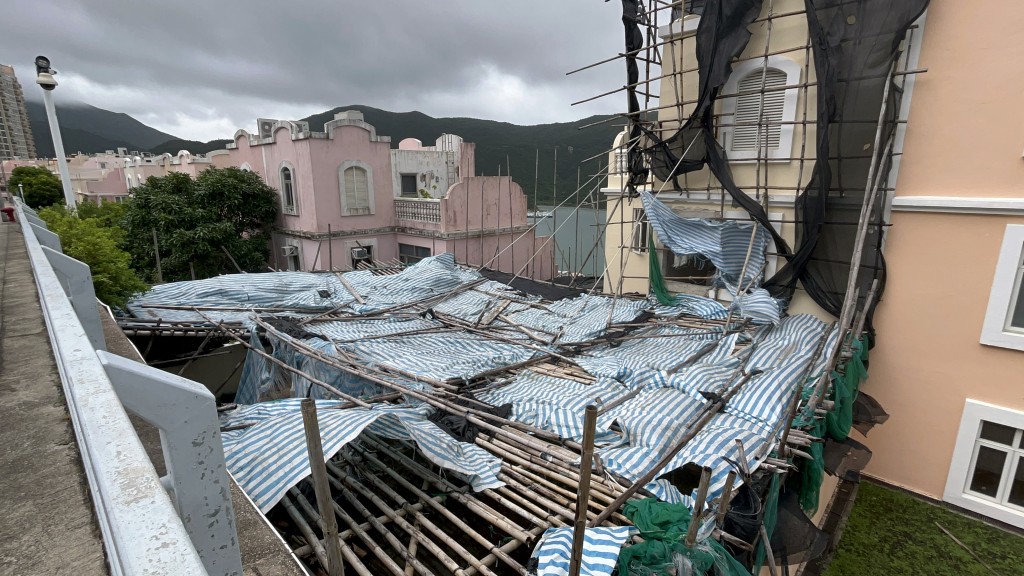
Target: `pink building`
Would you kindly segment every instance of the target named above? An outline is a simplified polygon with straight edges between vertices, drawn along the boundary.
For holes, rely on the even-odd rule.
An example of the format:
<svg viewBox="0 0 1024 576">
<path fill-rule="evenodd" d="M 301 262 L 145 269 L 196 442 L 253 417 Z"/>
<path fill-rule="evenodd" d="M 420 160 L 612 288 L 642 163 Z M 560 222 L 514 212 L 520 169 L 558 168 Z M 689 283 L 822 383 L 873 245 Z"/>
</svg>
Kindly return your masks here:
<svg viewBox="0 0 1024 576">
<path fill-rule="evenodd" d="M 324 126 L 324 132 L 312 132 L 305 123 L 260 119 L 258 136 L 240 129 L 227 149 L 209 154 L 205 161 L 216 167 L 234 166 L 258 172 L 269 185 L 280 191 L 280 214 L 273 236 L 272 267 L 291 270 L 350 270 L 363 261 L 411 263 L 431 255 L 452 251 L 460 263 L 497 269 L 538 279 L 552 278 L 554 243 L 535 237 L 527 220 L 526 198 L 521 188 L 507 177 L 475 177 L 474 145 L 454 135 L 442 135 L 432 147 L 413 139 L 403 140 L 397 150 L 392 150 L 389 136 L 378 136 L 359 111 L 345 111 Z"/>
</svg>

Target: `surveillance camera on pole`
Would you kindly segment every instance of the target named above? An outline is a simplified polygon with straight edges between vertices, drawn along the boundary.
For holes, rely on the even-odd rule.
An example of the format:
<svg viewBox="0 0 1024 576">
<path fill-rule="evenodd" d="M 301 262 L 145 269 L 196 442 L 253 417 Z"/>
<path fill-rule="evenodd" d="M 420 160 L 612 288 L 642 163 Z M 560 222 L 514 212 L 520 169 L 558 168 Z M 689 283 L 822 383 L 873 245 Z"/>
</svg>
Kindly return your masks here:
<svg viewBox="0 0 1024 576">
<path fill-rule="evenodd" d="M 67 163 L 56 115 L 52 92 L 58 84 L 54 76 L 57 72 L 50 67 L 50 60 L 44 56 L 37 56 L 35 63 L 37 74 L 36 82 L 43 90 L 43 98 L 50 130 L 66 203 L 69 209 L 75 209 L 76 202 L 71 184 Z"/>
</svg>

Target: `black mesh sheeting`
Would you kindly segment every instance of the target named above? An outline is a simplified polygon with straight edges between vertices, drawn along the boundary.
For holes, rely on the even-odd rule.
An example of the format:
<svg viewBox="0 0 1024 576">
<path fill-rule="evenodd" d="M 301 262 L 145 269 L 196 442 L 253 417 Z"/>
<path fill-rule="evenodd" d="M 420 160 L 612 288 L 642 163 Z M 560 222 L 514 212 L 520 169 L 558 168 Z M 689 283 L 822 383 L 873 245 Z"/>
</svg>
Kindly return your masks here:
<svg viewBox="0 0 1024 576">
<path fill-rule="evenodd" d="M 630 195 L 636 194 L 636 187 L 647 181 L 648 171 L 644 164 L 643 157 L 638 148 L 635 144 L 641 136 L 640 119 L 640 107 L 636 92 L 636 87 L 639 81 L 639 69 L 636 56 L 644 46 L 644 37 L 640 30 L 640 25 L 644 20 L 641 0 L 622 0 L 622 21 L 624 26 L 626 55 L 627 77 L 627 99 L 630 128 L 627 158 L 629 178 L 628 185 Z"/>
<path fill-rule="evenodd" d="M 750 38 L 749 26 L 760 13 L 761 0 L 722 0 L 705 5 L 696 38 L 700 82 L 696 109 L 677 132 L 663 140 L 656 133 L 647 131 L 644 146 L 653 174 L 664 182 L 707 165 L 726 192 L 773 235 L 777 251 L 787 262 L 764 286 L 777 298 L 790 298 L 800 279 L 813 299 L 828 312 L 838 316 L 845 296 L 860 214 L 867 187 L 883 94 L 906 31 L 927 5 L 929 0 L 805 0 L 809 33 L 814 55 L 813 62 L 817 78 L 817 137 L 814 147 L 816 160 L 809 183 L 797 198 L 797 238 L 795 251 L 776 233 L 759 203 L 735 185 L 724 149 L 716 141 L 712 123 L 713 100 L 731 72 L 731 60 L 743 51 Z M 880 281 L 875 303 L 884 288 L 885 263 L 881 254 L 882 218 L 889 161 L 885 150 L 879 150 L 882 162 L 878 168 L 880 192 L 874 203 L 857 283 L 863 300 L 875 278 Z M 894 130 L 899 90 L 891 86 L 878 148 L 884 148 Z M 870 310 L 866 327 L 871 328 Z"/>
<path fill-rule="evenodd" d="M 842 441 L 826 440 L 823 453 L 825 471 L 834 476 L 840 477 L 846 480 L 855 482 L 859 481 L 859 475 L 869 462 L 872 455 L 871 449 L 851 438 L 847 438 Z"/>
<path fill-rule="evenodd" d="M 890 165 L 886 148 L 894 131 L 900 93 L 892 81 L 890 73 L 899 55 L 899 47 L 909 27 L 927 7 L 927 0 L 804 0 L 817 78 L 817 125 L 816 160 L 809 186 L 801 195 L 797 202 L 798 248 L 791 261 L 769 285 L 783 286 L 799 278 L 810 296 L 829 313 L 839 316 L 845 296 L 858 226 L 874 155 L 881 159 L 874 174 L 880 190 L 871 208 L 868 229 L 856 285 L 863 300 L 875 278 L 880 281 L 875 303 L 884 288 L 885 263 L 881 254 L 882 226 L 886 179 Z M 890 86 L 882 130 L 877 132 L 887 82 Z M 866 327 L 871 328 L 870 310 Z"/>
<path fill-rule="evenodd" d="M 853 406 L 853 427 L 861 433 L 866 436 L 871 429 L 876 425 L 884 423 L 888 420 L 889 415 L 876 399 L 861 391 L 858 394 Z"/>
<path fill-rule="evenodd" d="M 825 551 L 829 539 L 826 533 L 820 530 L 800 508 L 798 491 L 782 489 L 779 495 L 777 523 L 770 539 L 772 549 L 776 559 L 780 559 L 784 563 L 795 564 L 816 558 Z"/>
<path fill-rule="evenodd" d="M 428 416 L 428 420 L 434 423 L 450 435 L 460 441 L 472 443 L 483 429 L 471 423 L 463 416 L 437 409 Z M 508 403 L 498 406 L 491 406 L 470 397 L 454 397 L 449 401 L 456 405 L 471 408 L 504 418 L 508 418 L 512 411 L 512 404 Z"/>
</svg>

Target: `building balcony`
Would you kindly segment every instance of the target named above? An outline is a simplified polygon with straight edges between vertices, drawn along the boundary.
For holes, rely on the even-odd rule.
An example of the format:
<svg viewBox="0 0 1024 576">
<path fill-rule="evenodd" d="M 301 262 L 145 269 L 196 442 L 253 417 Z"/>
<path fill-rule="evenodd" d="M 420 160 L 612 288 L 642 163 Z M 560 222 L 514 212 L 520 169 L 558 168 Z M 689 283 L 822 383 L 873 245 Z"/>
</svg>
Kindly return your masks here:
<svg viewBox="0 0 1024 576">
<path fill-rule="evenodd" d="M 436 199 L 424 199 L 400 198 L 395 200 L 395 210 L 397 219 L 411 221 L 431 223 L 437 224 L 441 222 L 440 211 L 440 200 Z"/>
</svg>

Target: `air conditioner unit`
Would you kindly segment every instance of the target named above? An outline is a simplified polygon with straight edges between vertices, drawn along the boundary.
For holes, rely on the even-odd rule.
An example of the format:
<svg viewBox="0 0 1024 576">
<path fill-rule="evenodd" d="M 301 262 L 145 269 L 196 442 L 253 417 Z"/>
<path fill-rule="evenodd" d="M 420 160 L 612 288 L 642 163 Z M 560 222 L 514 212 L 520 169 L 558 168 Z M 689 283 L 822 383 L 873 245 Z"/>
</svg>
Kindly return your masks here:
<svg viewBox="0 0 1024 576">
<path fill-rule="evenodd" d="M 298 256 L 298 247 L 293 245 L 286 245 L 282 247 L 282 252 L 285 257 L 294 256 Z"/>
<path fill-rule="evenodd" d="M 362 247 L 352 248 L 351 251 L 352 258 L 356 260 L 363 260 L 369 258 L 369 254 L 366 248 Z"/>
</svg>

